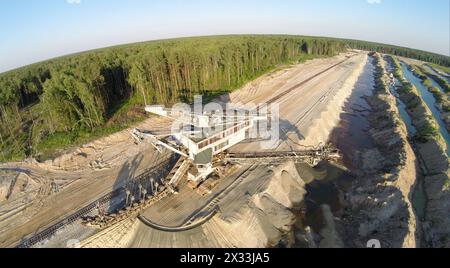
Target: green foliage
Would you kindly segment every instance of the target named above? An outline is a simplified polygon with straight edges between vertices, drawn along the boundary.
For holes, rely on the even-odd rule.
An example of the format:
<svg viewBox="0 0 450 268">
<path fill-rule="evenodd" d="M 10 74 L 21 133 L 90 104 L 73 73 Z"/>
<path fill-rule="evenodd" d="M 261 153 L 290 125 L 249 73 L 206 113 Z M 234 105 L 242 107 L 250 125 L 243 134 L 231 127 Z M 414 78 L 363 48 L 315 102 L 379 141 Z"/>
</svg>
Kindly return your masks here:
<svg viewBox="0 0 450 268">
<path fill-rule="evenodd" d="M 427 88 L 430 93 L 432 93 L 436 101 L 442 108 L 446 113 L 450 107 L 450 103 L 447 95 L 441 92 L 439 88 L 434 86 L 433 81 L 433 80 L 437 82 L 444 90 L 447 94 L 450 93 L 450 88 L 447 82 L 431 72 L 429 70 L 422 66 L 416 66 L 417 70 L 424 76 L 423 83 L 423 85 Z"/>
<path fill-rule="evenodd" d="M 428 118 L 428 120 L 425 120 L 425 124 L 419 128 L 416 134 L 415 138 L 418 142 L 425 143 L 431 140 L 437 139 L 440 135 L 439 130 L 436 124 L 432 123 L 434 122 L 432 118 Z"/>
<path fill-rule="evenodd" d="M 450 85 L 446 80 L 435 74 L 426 69 L 427 68 L 422 67 L 421 69 L 423 73 L 424 73 L 429 77 L 435 81 L 447 94 L 450 94 Z M 427 84 L 426 86 L 428 87 Z"/>
<path fill-rule="evenodd" d="M 402 70 L 396 58 L 392 56 L 388 56 L 388 61 L 393 64 L 394 69 L 394 73 L 396 73 L 400 79 L 402 85 L 399 91 L 401 98 L 405 103 L 409 111 L 413 110 L 420 106 L 423 102 L 416 89 L 412 84 L 404 79 L 402 74 Z M 439 139 L 440 137 L 439 127 L 431 116 L 427 116 L 419 126 L 415 125 L 417 132 L 414 138 L 417 142 L 424 143 L 435 139 Z M 424 76 L 424 84 L 430 85 L 430 91 L 434 93 L 437 89 L 439 95 L 445 98 L 438 88 L 433 88 L 430 80 L 422 71 L 419 67 L 415 66 L 413 70 L 417 76 Z"/>
<path fill-rule="evenodd" d="M 428 77 L 426 76 L 418 66 L 414 65 L 413 66 L 412 64 L 411 69 L 414 75 L 423 81 L 427 80 Z M 430 82 L 429 80 L 428 82 Z"/>
<path fill-rule="evenodd" d="M 397 58 L 391 55 L 386 55 L 385 59 L 394 69 L 393 73 L 395 78 L 396 78 L 400 81 L 406 82 L 403 76 L 403 72 L 402 71 L 401 66 Z"/>
<path fill-rule="evenodd" d="M 155 103 L 170 104 L 180 101 L 191 102 L 195 94 L 202 94 L 208 100 L 238 88 L 248 81 L 281 65 L 296 63 L 317 57 L 331 56 L 346 50 L 345 43 L 335 39 L 288 36 L 218 36 L 167 40 L 126 45 L 87 52 L 48 61 L 5 73 L 0 75 L 0 145 L 2 161 L 22 158 L 26 156 L 38 156 L 45 160 L 59 150 L 126 127 L 132 122 L 143 119 L 142 105 Z"/>
<path fill-rule="evenodd" d="M 410 69 L 415 76 L 423 81 L 424 80 L 427 78 L 425 74 L 423 73 L 419 67 L 415 65 L 411 65 L 410 68 Z"/>
<path fill-rule="evenodd" d="M 404 93 L 410 93 L 414 91 L 414 87 L 411 83 L 407 82 L 403 82 L 400 91 Z"/>
<path fill-rule="evenodd" d="M 17 160 L 29 156 L 49 156 L 58 150 L 125 127 L 132 123 L 145 117 L 141 112 L 142 105 L 155 103 L 168 104 L 180 101 L 191 102 L 194 95 L 203 94 L 206 100 L 210 100 L 221 94 L 230 92 L 251 80 L 281 65 L 303 62 L 311 58 L 332 56 L 345 50 L 349 47 L 376 51 L 420 59 L 450 67 L 450 61 L 448 57 L 420 51 L 366 42 L 328 38 L 293 36 L 246 36 L 242 35 L 189 38 L 156 41 L 126 45 L 96 50 L 42 62 L 5 73 L 0 75 L 0 161 Z"/>
<path fill-rule="evenodd" d="M 437 64 L 429 63 L 430 66 L 434 69 L 442 72 L 446 74 L 450 75 L 450 67 L 442 66 Z"/>
<path fill-rule="evenodd" d="M 433 84 L 431 80 L 427 77 L 424 81 L 423 79 L 423 85 L 428 88 L 431 89 L 429 88 L 433 88 Z"/>
<path fill-rule="evenodd" d="M 446 113 L 450 112 L 450 104 L 448 101 L 446 104 L 445 102 L 442 106 L 444 107 L 442 107 L 444 112 Z"/>
<path fill-rule="evenodd" d="M 446 98 L 445 94 L 441 92 L 439 88 L 435 87 L 428 87 L 429 91 L 433 94 L 437 102 L 437 103 L 442 104 L 446 99 Z"/>
<path fill-rule="evenodd" d="M 402 47 L 371 42 L 362 41 L 354 40 L 341 40 L 352 48 L 357 49 L 369 51 L 375 51 L 381 53 L 410 58 L 417 59 L 423 61 L 428 62 L 447 67 L 450 67 L 450 57 L 424 51 Z"/>
</svg>

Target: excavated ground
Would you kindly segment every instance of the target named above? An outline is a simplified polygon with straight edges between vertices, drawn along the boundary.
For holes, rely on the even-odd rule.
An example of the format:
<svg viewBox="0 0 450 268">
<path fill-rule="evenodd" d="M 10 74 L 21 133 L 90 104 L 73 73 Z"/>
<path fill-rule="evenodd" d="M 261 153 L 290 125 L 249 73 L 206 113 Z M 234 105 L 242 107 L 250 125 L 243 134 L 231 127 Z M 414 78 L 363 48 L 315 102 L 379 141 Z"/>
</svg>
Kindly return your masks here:
<svg viewBox="0 0 450 268">
<path fill-rule="evenodd" d="M 156 165 L 163 157 L 149 145 L 136 146 L 128 131 L 124 131 L 84 146 L 77 150 L 45 163 L 30 162 L 0 164 L 0 170 L 11 172 L 29 182 L 30 187 L 20 187 L 5 201 L 0 204 L 0 247 L 14 246 L 26 236 L 48 227 L 107 193 L 123 187 L 127 180 Z M 326 142 L 332 129 L 337 125 L 342 108 L 367 63 L 367 53 L 358 52 L 326 59 L 317 59 L 264 76 L 249 84 L 242 89 L 221 98 L 222 102 L 262 104 L 269 101 L 286 90 L 293 90 L 289 94 L 275 101 L 280 107 L 282 136 L 276 150 L 302 149 L 306 146 L 316 145 Z M 201 228 L 215 224 L 214 230 L 221 229 L 222 237 L 218 237 L 214 246 L 275 246 L 295 221 L 290 209 L 302 200 L 302 183 L 294 173 L 273 175 L 275 171 L 286 167 L 258 167 L 247 177 L 255 179 L 246 183 L 246 179 L 225 197 L 221 204 L 221 212 Z M 118 244 L 135 247 L 162 246 L 201 246 L 206 244 L 186 244 L 165 241 L 158 232 L 131 219 L 113 227 L 117 230 L 128 230 L 123 225 L 136 226 L 124 235 L 127 239 Z M 151 118 L 137 127 L 157 131 L 170 129 L 170 122 L 158 118 Z M 161 223 L 171 222 L 175 227 L 182 220 L 171 217 L 176 212 L 176 207 L 169 201 L 167 207 L 168 215 Z M 259 143 L 251 142 L 237 146 L 234 151 L 261 151 Z M 246 232 L 246 240 L 241 237 L 243 227 Z M 280 180 L 292 186 L 280 186 Z M 171 241 L 176 241 L 174 232 L 170 237 Z M 335 68 L 322 72 L 335 64 Z M 139 240 L 141 236 L 149 239 Z M 278 218 L 272 215 L 284 215 Z"/>
</svg>

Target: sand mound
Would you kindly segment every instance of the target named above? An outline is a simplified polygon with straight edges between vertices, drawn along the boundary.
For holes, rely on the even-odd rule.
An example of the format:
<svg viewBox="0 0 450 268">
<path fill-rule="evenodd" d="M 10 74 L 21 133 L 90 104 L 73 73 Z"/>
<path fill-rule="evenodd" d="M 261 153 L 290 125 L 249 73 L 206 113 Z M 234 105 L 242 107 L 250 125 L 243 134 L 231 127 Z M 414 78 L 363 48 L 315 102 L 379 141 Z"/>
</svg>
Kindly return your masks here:
<svg viewBox="0 0 450 268">
<path fill-rule="evenodd" d="M 137 219 L 130 219 L 123 221 L 114 226 L 109 228 L 106 230 L 87 239 L 80 244 L 80 247 L 85 248 L 123 248 L 127 246 L 129 240 L 131 235 L 135 232 L 134 228 L 137 227 L 136 223 Z"/>
<path fill-rule="evenodd" d="M 331 99 L 324 110 L 320 114 L 313 122 L 305 135 L 305 139 L 301 143 L 302 145 L 309 146 L 317 146 L 318 144 L 327 142 L 331 131 L 337 126 L 341 119 L 341 115 L 346 101 L 351 95 L 354 88 L 368 61 L 368 56 L 364 53 L 364 59 L 357 62 L 357 66 L 353 70 L 351 74 L 336 93 Z"/>
<path fill-rule="evenodd" d="M 121 165 L 141 152 L 142 148 L 138 146 L 135 146 L 134 141 L 130 134 L 131 129 L 127 129 L 84 145 L 79 148 L 64 154 L 52 160 L 49 160 L 44 163 L 40 163 L 34 162 L 35 165 L 45 170 L 58 171 L 71 171 L 94 170 L 104 170 L 113 168 Z M 167 120 L 169 119 L 152 117 L 136 126 L 137 128 L 150 129 L 156 131 L 170 129 L 170 125 Z"/>
<path fill-rule="evenodd" d="M 9 195 L 11 185 L 15 179 L 15 178 L 17 175 L 11 172 L 6 172 L 0 171 L 0 202 L 6 200 Z"/>
<path fill-rule="evenodd" d="M 290 231 L 295 221 L 295 217 L 290 209 L 302 202 L 305 194 L 305 186 L 296 169 L 294 163 L 289 162 L 274 168 L 262 167 L 256 168 L 243 180 L 241 184 L 219 203 L 220 211 L 213 218 L 202 225 L 191 230 L 178 232 L 165 232 L 151 228 L 138 221 L 129 221 L 108 229 L 82 243 L 82 247 L 117 247 L 154 248 L 158 247 L 179 248 L 196 248 L 211 247 L 228 248 L 235 247 L 244 248 L 255 247 L 260 248 L 278 245 L 283 235 Z M 128 231 L 123 230 L 128 225 Z"/>
</svg>

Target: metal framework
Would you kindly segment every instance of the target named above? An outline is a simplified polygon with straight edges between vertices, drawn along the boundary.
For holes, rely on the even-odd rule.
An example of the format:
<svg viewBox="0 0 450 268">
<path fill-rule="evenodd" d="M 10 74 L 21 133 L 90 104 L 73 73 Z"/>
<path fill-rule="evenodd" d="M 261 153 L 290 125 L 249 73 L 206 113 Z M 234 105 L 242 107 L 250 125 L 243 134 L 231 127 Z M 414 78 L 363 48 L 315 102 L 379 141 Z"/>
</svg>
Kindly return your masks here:
<svg viewBox="0 0 450 268">
<path fill-rule="evenodd" d="M 312 166 L 316 166 L 320 162 L 326 160 L 335 160 L 340 158 L 339 152 L 331 147 L 329 146 L 320 146 L 318 148 L 300 151 L 290 151 L 268 152 L 256 152 L 234 153 L 229 153 L 225 156 L 224 160 L 230 162 L 244 163 L 253 164 L 257 163 L 266 164 L 276 164 L 284 162 L 288 159 L 292 160 L 298 163 L 306 163 Z"/>
<path fill-rule="evenodd" d="M 146 106 L 146 112 L 171 119 L 178 127 L 175 131 L 163 134 L 155 134 L 150 131 L 135 129 L 131 133 L 137 142 L 149 141 L 160 153 L 164 147 L 165 148 L 183 157 L 181 161 L 174 171 L 174 176 L 170 181 L 170 186 L 176 191 L 177 186 L 182 177 L 188 172 L 189 178 L 195 188 L 203 182 L 210 174 L 214 172 L 213 163 L 214 157 L 224 152 L 228 149 L 245 140 L 256 122 L 268 120 L 268 114 L 262 115 L 247 110 L 234 111 L 232 115 L 228 115 L 222 111 L 200 114 L 182 111 L 178 111 L 160 106 Z M 192 165 L 196 168 L 189 170 Z"/>
</svg>

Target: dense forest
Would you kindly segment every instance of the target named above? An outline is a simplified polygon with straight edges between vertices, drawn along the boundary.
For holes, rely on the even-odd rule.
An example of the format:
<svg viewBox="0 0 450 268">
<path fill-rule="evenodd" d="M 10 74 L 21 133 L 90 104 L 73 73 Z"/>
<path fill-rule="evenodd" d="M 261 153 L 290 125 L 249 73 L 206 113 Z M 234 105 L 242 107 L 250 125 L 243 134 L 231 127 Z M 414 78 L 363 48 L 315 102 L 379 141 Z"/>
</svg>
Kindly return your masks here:
<svg viewBox="0 0 450 268">
<path fill-rule="evenodd" d="M 12 71 L 0 75 L 0 161 L 18 160 L 31 156 L 44 159 L 56 150 L 125 128 L 131 123 L 142 118 L 142 104 L 160 103 L 169 104 L 182 100 L 190 102 L 195 94 L 213 95 L 227 92 L 280 65 L 294 63 L 318 56 L 332 56 L 347 49 L 342 41 L 323 38 L 296 37 L 290 36 L 218 36 L 155 41 L 108 48 L 60 58 L 36 64 Z"/>
<path fill-rule="evenodd" d="M 358 41 L 329 38 L 294 36 L 272 36 L 250 35 L 248 36 L 223 36 L 188 38 L 154 41 L 113 47 L 80 53 L 35 64 L 0 74 L 0 161 L 20 160 L 32 156 L 42 160 L 54 155 L 57 150 L 81 143 L 126 128 L 132 123 L 144 119 L 142 105 L 156 103 L 168 104 L 180 101 L 190 102 L 195 94 L 202 94 L 208 98 L 236 89 L 248 81 L 281 65 L 300 62 L 311 58 L 335 55 L 349 48 L 372 50 L 420 59 L 439 64 L 450 66 L 449 58 L 425 52 Z"/>
<path fill-rule="evenodd" d="M 351 48 L 356 49 L 368 51 L 375 51 L 381 53 L 410 58 L 416 59 L 432 63 L 443 66 L 450 67 L 450 57 L 429 52 L 408 48 L 371 42 L 355 40 L 350 40 L 346 39 L 341 41 L 349 45 Z"/>
</svg>

